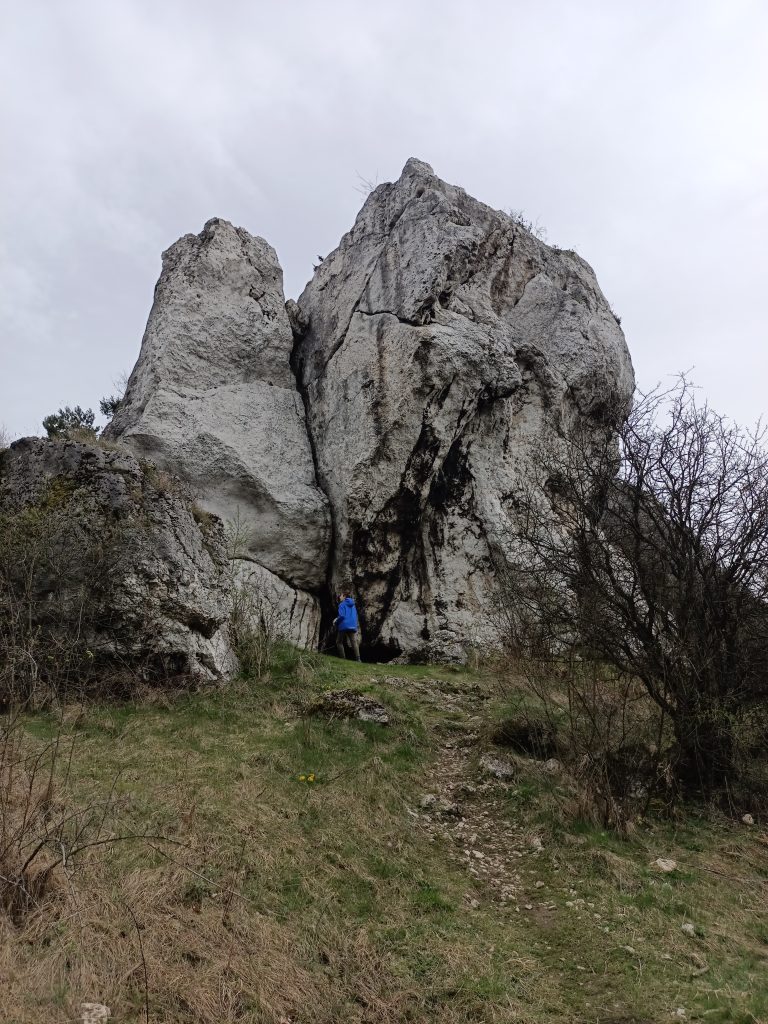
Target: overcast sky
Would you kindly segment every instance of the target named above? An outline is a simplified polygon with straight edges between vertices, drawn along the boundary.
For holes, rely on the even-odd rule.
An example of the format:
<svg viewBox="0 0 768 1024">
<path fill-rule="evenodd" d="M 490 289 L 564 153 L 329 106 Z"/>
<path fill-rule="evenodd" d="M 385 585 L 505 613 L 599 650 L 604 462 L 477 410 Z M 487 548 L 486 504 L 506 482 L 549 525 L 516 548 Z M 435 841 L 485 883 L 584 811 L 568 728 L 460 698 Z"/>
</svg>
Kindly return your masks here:
<svg viewBox="0 0 768 1024">
<path fill-rule="evenodd" d="M 388 0 L 386 4 L 321 0 L 0 0 L 0 79 L 3 143 L 0 188 L 0 418 L 12 435 L 41 432 L 41 417 L 66 403 L 94 407 L 136 360 L 163 249 L 213 216 L 225 217 L 272 242 L 282 262 L 288 297 L 300 293 L 317 254 L 327 253 L 351 225 L 361 201 L 358 178 L 394 180 L 411 154 L 431 163 L 438 174 L 498 209 L 521 209 L 547 229 L 549 243 L 576 248 L 591 264 L 623 326 L 641 386 L 688 368 L 716 408 L 745 423 L 768 411 L 768 341 L 766 325 L 768 214 L 768 4 L 763 0 L 439 0 Z"/>
</svg>

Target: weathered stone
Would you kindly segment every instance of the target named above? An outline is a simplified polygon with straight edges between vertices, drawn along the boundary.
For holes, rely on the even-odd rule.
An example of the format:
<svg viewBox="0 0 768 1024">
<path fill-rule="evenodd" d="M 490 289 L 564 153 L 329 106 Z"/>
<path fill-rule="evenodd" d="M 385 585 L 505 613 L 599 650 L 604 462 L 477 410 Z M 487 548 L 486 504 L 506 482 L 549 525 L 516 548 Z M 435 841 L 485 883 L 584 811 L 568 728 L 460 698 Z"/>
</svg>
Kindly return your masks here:
<svg viewBox="0 0 768 1024">
<path fill-rule="evenodd" d="M 499 635 L 488 613 L 496 565 L 504 563 L 513 535 L 511 511 L 522 471 L 534 460 L 535 443 L 575 417 L 599 426 L 608 407 L 629 402 L 634 376 L 622 332 L 587 263 L 576 254 L 550 248 L 504 214 L 486 206 L 436 177 L 429 165 L 410 159 L 397 183 L 381 185 L 370 195 L 350 232 L 319 267 L 298 302 L 310 323 L 293 356 L 303 386 L 320 482 L 331 502 L 334 530 L 332 583 L 350 578 L 361 601 L 364 643 L 381 654 L 462 659 L 468 647 L 495 645 Z"/>
<path fill-rule="evenodd" d="M 16 442 L 0 456 L 0 515 L 34 538 L 38 565 L 27 579 L 17 581 L 29 586 L 31 616 L 43 627 L 64 631 L 71 617 L 95 672 L 108 669 L 124 671 L 135 678 L 189 677 L 215 680 L 235 669 L 225 621 L 228 612 L 227 561 L 221 522 L 196 510 L 182 482 L 141 462 L 127 449 L 109 449 L 98 444 L 25 438 Z M 53 648 L 45 655 L 56 656 Z"/>
<path fill-rule="evenodd" d="M 677 868 L 677 863 L 674 859 L 658 858 L 650 865 L 663 873 L 673 873 Z"/>
<path fill-rule="evenodd" d="M 104 436 L 118 438 L 162 469 L 178 473 L 187 481 L 200 507 L 220 517 L 230 531 L 236 556 L 272 575 L 272 584 L 284 603 L 300 605 L 296 642 L 315 642 L 319 620 L 317 593 L 325 582 L 330 533 L 327 499 L 317 485 L 303 406 L 289 363 L 294 340 L 282 290 L 282 272 L 273 249 L 265 241 L 216 218 L 207 223 L 200 235 L 185 235 L 163 254 L 163 266 L 140 352 L 122 404 Z"/>
<path fill-rule="evenodd" d="M 330 718 L 351 718 L 383 725 L 390 725 L 390 715 L 386 708 L 378 701 L 373 698 L 350 689 L 343 689 L 335 691 L 327 691 L 314 700 L 307 710 L 311 714 L 315 714 Z"/>
<path fill-rule="evenodd" d="M 507 761 L 500 759 L 489 754 L 485 754 L 480 759 L 480 767 L 487 773 L 502 781 L 511 781 L 516 777 L 517 771 L 515 765 Z"/>
<path fill-rule="evenodd" d="M 81 1024 L 98 1024 L 111 1018 L 111 1011 L 109 1007 L 101 1003 L 85 1002 L 80 1004 L 80 1012 Z"/>
</svg>

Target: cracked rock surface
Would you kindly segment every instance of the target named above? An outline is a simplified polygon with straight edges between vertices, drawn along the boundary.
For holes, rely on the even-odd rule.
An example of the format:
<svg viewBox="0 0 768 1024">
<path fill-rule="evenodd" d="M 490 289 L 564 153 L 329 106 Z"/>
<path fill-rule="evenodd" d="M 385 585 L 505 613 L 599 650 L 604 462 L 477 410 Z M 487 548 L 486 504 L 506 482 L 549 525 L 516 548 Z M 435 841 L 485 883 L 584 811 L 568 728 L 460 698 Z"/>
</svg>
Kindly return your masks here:
<svg viewBox="0 0 768 1024">
<path fill-rule="evenodd" d="M 309 325 L 298 341 L 294 361 L 305 394 L 320 483 L 331 503 L 334 535 L 331 581 L 351 580 L 363 614 L 364 640 L 383 654 L 461 659 L 468 646 L 493 644 L 497 638 L 487 612 L 493 588 L 494 558 L 503 560 L 512 535 L 509 514 L 522 471 L 532 464 L 535 443 L 575 418 L 598 423 L 607 406 L 629 402 L 635 380 L 623 334 L 588 264 L 574 253 L 550 248 L 510 219 L 439 179 L 427 164 L 410 159 L 397 183 L 380 185 L 370 195 L 351 230 L 320 265 L 298 302 Z"/>
<path fill-rule="evenodd" d="M 377 658 L 464 660 L 469 647 L 494 645 L 499 638 L 488 610 L 498 569 L 504 567 L 514 540 L 511 512 L 522 477 L 537 468 L 536 444 L 577 420 L 601 430 L 607 407 L 628 405 L 635 381 L 623 334 L 588 264 L 576 254 L 549 247 L 504 213 L 495 211 L 438 178 L 427 164 L 410 159 L 397 182 L 376 187 L 338 247 L 323 260 L 298 301 L 285 303 L 278 257 L 266 242 L 222 220 L 210 220 L 199 235 L 185 235 L 166 252 L 137 366 L 107 436 L 119 439 L 160 467 L 183 476 L 202 508 L 239 527 L 240 575 L 278 604 L 293 641 L 312 646 L 319 636 L 320 599 L 349 581 L 361 612 L 363 652 Z"/>
<path fill-rule="evenodd" d="M 281 267 L 270 244 L 223 220 L 212 219 L 199 235 L 186 234 L 163 254 L 163 266 L 139 355 L 122 404 L 105 435 L 122 441 L 160 468 L 182 475 L 200 506 L 237 532 L 237 554 L 243 565 L 242 574 L 279 604 L 292 640 L 306 645 L 316 642 L 319 625 L 318 592 L 325 582 L 330 533 L 328 502 L 316 482 L 303 402 L 290 367 L 293 334 L 284 302 Z"/>
</svg>

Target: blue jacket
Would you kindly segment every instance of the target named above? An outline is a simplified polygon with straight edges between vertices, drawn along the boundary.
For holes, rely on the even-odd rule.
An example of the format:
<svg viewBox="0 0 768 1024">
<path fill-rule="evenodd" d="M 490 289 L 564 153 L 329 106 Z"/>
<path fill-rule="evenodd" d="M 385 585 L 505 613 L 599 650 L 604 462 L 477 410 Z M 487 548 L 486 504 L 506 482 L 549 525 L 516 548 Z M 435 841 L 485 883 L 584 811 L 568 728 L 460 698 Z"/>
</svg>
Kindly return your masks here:
<svg viewBox="0 0 768 1024">
<path fill-rule="evenodd" d="M 339 605 L 337 627 L 338 631 L 357 631 L 358 627 L 358 616 L 355 604 L 354 599 L 350 597 L 346 597 Z"/>
</svg>

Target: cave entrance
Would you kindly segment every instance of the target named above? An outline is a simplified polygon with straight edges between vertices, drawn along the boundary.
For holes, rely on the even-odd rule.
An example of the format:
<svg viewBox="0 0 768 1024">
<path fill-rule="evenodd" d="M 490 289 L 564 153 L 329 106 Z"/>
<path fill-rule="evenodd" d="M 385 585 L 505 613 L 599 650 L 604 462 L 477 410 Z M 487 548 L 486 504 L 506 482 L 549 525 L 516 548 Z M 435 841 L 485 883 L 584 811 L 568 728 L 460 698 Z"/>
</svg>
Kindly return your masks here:
<svg viewBox="0 0 768 1024">
<path fill-rule="evenodd" d="M 386 664 L 391 662 L 401 654 L 402 650 L 397 643 L 391 641 L 389 642 L 379 642 L 369 643 L 361 642 L 360 647 L 360 652 L 362 661 L 372 663 L 379 663 Z"/>
<path fill-rule="evenodd" d="M 385 642 L 376 640 L 372 642 L 367 642 L 368 631 L 366 627 L 364 608 L 358 604 L 358 612 L 361 630 L 359 636 L 361 661 L 369 663 L 388 663 L 402 654 L 402 649 L 396 641 Z M 321 610 L 321 626 L 319 652 L 334 656 L 337 654 L 336 647 L 336 632 L 333 626 L 333 621 L 337 613 L 336 603 L 328 589 L 320 596 Z"/>
</svg>

